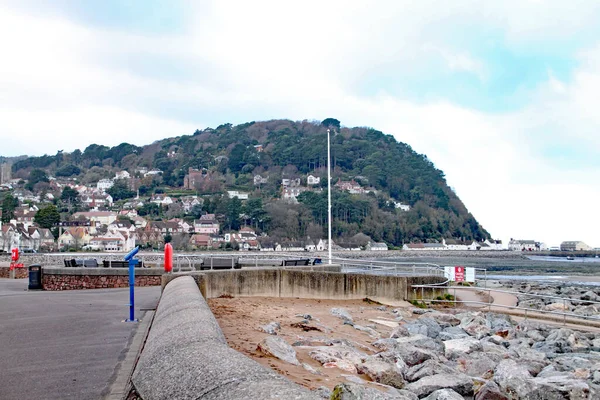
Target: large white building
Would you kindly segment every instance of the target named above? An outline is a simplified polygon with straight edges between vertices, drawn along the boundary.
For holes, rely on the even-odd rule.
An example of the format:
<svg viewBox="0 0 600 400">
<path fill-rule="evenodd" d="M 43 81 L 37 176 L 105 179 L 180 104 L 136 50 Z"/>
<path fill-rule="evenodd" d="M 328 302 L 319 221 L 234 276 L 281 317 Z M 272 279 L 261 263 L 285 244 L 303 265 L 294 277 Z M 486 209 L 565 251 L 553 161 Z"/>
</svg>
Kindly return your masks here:
<svg viewBox="0 0 600 400">
<path fill-rule="evenodd" d="M 97 184 L 97 189 L 103 192 L 111 188 L 114 184 L 112 180 L 110 179 L 101 179 Z"/>
</svg>

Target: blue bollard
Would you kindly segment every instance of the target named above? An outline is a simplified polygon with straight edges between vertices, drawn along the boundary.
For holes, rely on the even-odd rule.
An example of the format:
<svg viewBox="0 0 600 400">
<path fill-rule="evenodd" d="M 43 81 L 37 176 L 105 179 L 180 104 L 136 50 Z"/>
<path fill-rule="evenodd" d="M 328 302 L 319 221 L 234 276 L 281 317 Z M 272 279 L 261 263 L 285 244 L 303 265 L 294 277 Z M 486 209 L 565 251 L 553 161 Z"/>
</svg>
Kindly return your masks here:
<svg viewBox="0 0 600 400">
<path fill-rule="evenodd" d="M 125 256 L 125 261 L 129 262 L 128 263 L 129 271 L 129 277 L 130 299 L 130 309 L 129 318 L 126 322 L 138 322 L 138 320 L 134 318 L 135 308 L 135 298 L 134 294 L 135 280 L 135 267 L 138 263 L 138 260 L 134 258 L 139 251 L 139 247 L 137 247 Z"/>
</svg>

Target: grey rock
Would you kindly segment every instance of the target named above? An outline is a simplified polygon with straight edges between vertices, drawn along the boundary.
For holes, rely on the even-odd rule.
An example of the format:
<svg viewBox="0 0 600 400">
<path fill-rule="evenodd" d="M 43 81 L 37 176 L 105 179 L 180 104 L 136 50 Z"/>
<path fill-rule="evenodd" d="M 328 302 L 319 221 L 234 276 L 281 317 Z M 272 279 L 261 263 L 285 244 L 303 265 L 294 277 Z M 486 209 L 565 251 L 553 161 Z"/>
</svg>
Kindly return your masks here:
<svg viewBox="0 0 600 400">
<path fill-rule="evenodd" d="M 568 377 L 569 376 L 553 376 L 533 379 L 538 388 L 530 394 L 531 398 L 548 399 L 580 399 L 582 400 L 590 398 L 590 386 L 585 381 Z"/>
<path fill-rule="evenodd" d="M 546 340 L 545 339 L 545 338 L 541 332 L 537 330 L 531 330 L 527 332 L 526 333 L 526 337 L 530 338 L 537 342 Z"/>
<path fill-rule="evenodd" d="M 494 373 L 494 379 L 503 392 L 507 393 L 510 397 L 519 399 L 524 398 L 531 392 L 538 388 L 532 380 L 533 378 L 525 366 L 518 364 L 516 361 L 509 359 L 502 361 L 498 364 Z"/>
<path fill-rule="evenodd" d="M 461 323 L 459 326 L 469 334 L 469 335 L 479 339 L 490 335 L 491 329 L 488 321 L 480 315 L 474 313 L 465 315 L 461 319 Z"/>
<path fill-rule="evenodd" d="M 598 297 L 595 293 L 591 291 L 588 291 L 584 293 L 579 297 L 581 300 L 592 301 L 598 301 Z"/>
<path fill-rule="evenodd" d="M 420 364 L 415 365 L 409 368 L 404 374 L 405 378 L 410 382 L 417 381 L 424 377 L 442 373 L 448 374 L 452 374 L 457 371 L 453 368 L 448 366 L 431 359 L 429 359 Z"/>
<path fill-rule="evenodd" d="M 441 325 L 452 326 L 456 326 L 460 324 L 461 320 L 454 315 L 451 314 L 435 312 L 430 314 L 430 317 L 434 319 Z"/>
<path fill-rule="evenodd" d="M 331 398 L 337 400 L 418 400 L 417 396 L 409 392 L 403 390 L 392 393 L 385 393 L 376 389 L 370 388 L 354 383 L 343 383 L 336 386 L 333 391 Z"/>
<path fill-rule="evenodd" d="M 340 318 L 344 321 L 353 322 L 353 318 L 347 310 L 343 308 L 332 308 L 330 311 L 332 315 L 333 315 Z"/>
<path fill-rule="evenodd" d="M 490 328 L 494 331 L 506 330 L 510 330 L 513 328 L 513 324 L 509 316 L 500 314 L 490 313 L 486 313 L 486 319 Z"/>
<path fill-rule="evenodd" d="M 410 334 L 406 327 L 403 325 L 399 325 L 399 326 L 393 329 L 390 335 L 390 339 L 391 338 L 407 337 L 411 335 Z"/>
<path fill-rule="evenodd" d="M 471 337 L 455 339 L 444 341 L 443 343 L 444 347 L 444 351 L 445 357 L 451 359 L 460 356 L 464 354 L 469 354 L 473 352 L 482 350 L 482 346 L 479 340 Z"/>
<path fill-rule="evenodd" d="M 325 399 L 330 399 L 332 394 L 332 391 L 328 389 L 328 388 L 324 386 L 321 386 L 314 391 L 320 398 Z"/>
<path fill-rule="evenodd" d="M 296 357 L 296 352 L 292 346 L 288 344 L 285 340 L 278 336 L 269 336 L 262 340 L 256 348 L 264 354 L 274 357 L 294 365 L 300 365 L 300 364 Z"/>
<path fill-rule="evenodd" d="M 426 332 L 424 335 L 434 339 L 437 338 L 442 329 L 439 323 L 433 318 L 428 316 L 426 317 L 422 317 L 418 319 L 415 323 L 426 326 Z"/>
<path fill-rule="evenodd" d="M 433 312 L 433 310 L 427 309 L 415 308 L 411 308 L 410 311 L 411 312 L 416 315 L 422 315 L 428 313 Z"/>
<path fill-rule="evenodd" d="M 310 357 L 322 364 L 332 363 L 342 361 L 346 361 L 352 365 L 356 365 L 362 363 L 362 359 L 366 359 L 367 355 L 351 347 L 343 345 L 335 345 L 333 346 L 324 346 L 316 347 L 308 353 Z"/>
<path fill-rule="evenodd" d="M 453 390 L 451 389 L 441 389 L 435 391 L 425 398 L 425 400 L 464 400 L 464 397 L 459 394 Z"/>
<path fill-rule="evenodd" d="M 438 374 L 430 376 L 424 377 L 417 381 L 409 384 L 404 388 L 416 394 L 420 398 L 425 397 L 437 390 L 448 388 L 464 396 L 469 396 L 473 395 L 473 380 L 464 374 Z"/>
<path fill-rule="evenodd" d="M 500 391 L 500 389 L 496 383 L 492 381 L 488 381 L 482 386 L 480 388 L 475 395 L 474 400 L 509 400 L 509 398 Z"/>
<path fill-rule="evenodd" d="M 277 331 L 281 330 L 281 325 L 277 322 L 270 322 L 269 324 L 261 326 L 260 329 L 264 332 L 271 335 L 277 335 Z"/>
<path fill-rule="evenodd" d="M 488 378 L 492 376 L 498 362 L 494 361 L 491 357 L 484 353 L 476 353 L 469 356 L 465 356 L 458 359 L 459 371 L 464 373 L 469 376 L 474 377 Z"/>
<path fill-rule="evenodd" d="M 395 364 L 387 363 L 380 358 L 370 357 L 360 364 L 356 364 L 357 371 L 361 374 L 368 376 L 373 381 L 386 385 L 392 386 L 400 389 L 404 387 L 405 383 L 402 372 Z"/>
<path fill-rule="evenodd" d="M 444 328 L 439 334 L 438 338 L 443 341 L 448 340 L 470 337 L 463 329 L 457 326 L 452 326 L 450 327 Z"/>
<path fill-rule="evenodd" d="M 385 305 L 381 305 L 383 306 L 376 307 L 376 310 L 381 311 L 385 311 L 383 312 L 387 311 L 387 307 Z"/>
<path fill-rule="evenodd" d="M 355 324 L 354 323 L 353 327 L 358 330 L 361 331 L 366 332 L 370 337 L 375 338 L 377 339 L 381 337 L 381 334 L 374 329 L 370 327 L 363 326 Z"/>
<path fill-rule="evenodd" d="M 322 375 L 322 373 L 310 365 L 306 363 L 304 363 L 303 362 L 302 367 L 310 373 L 314 375 Z"/>
<path fill-rule="evenodd" d="M 414 322 L 403 325 L 406 328 L 410 335 L 422 335 L 427 336 L 428 329 L 426 325 L 421 324 Z"/>
</svg>

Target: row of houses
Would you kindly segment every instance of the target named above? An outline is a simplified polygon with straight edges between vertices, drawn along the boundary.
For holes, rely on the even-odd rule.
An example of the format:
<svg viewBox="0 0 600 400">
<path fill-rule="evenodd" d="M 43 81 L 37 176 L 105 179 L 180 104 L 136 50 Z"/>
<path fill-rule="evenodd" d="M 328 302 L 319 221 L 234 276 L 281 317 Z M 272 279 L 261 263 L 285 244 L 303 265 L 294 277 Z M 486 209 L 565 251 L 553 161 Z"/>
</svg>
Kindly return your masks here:
<svg viewBox="0 0 600 400">
<path fill-rule="evenodd" d="M 475 251 L 490 251 L 503 250 L 502 241 L 487 239 L 483 242 L 473 241 L 475 240 L 466 241 L 455 239 L 442 239 L 442 243 L 419 243 L 403 244 L 403 250 L 421 251 L 428 250 Z"/>
</svg>

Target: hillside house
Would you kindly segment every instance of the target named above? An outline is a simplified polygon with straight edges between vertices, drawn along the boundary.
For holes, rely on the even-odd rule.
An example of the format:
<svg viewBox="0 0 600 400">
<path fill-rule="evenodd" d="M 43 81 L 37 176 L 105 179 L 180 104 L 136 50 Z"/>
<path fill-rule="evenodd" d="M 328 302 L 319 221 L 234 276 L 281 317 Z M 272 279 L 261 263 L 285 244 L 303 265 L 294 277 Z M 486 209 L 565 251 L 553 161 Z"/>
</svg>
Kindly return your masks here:
<svg viewBox="0 0 600 400">
<path fill-rule="evenodd" d="M 369 193 L 369 190 L 367 190 L 361 187 L 358 183 L 353 180 L 349 181 L 343 181 L 340 179 L 334 186 L 339 189 L 345 191 L 347 191 L 352 194 L 362 194 Z"/>
<path fill-rule="evenodd" d="M 298 187 L 301 185 L 301 181 L 300 178 L 283 178 L 282 181 L 282 186 L 287 187 Z"/>
<path fill-rule="evenodd" d="M 88 229 L 83 227 L 72 227 L 66 229 L 58 239 L 58 249 L 80 249 L 85 246 L 89 245 L 89 243 L 92 238 L 90 234 Z"/>
<path fill-rule="evenodd" d="M 122 170 L 124 171 L 120 171 L 115 174 L 115 180 L 122 179 L 129 179 L 131 178 L 131 174 L 130 176 L 129 172 Z"/>
<path fill-rule="evenodd" d="M 255 186 L 260 186 L 260 185 L 268 183 L 268 177 L 264 177 L 264 178 L 260 175 L 255 175 L 253 179 L 253 182 Z"/>
<path fill-rule="evenodd" d="M 295 202 L 297 201 L 297 196 L 309 189 L 302 187 L 286 187 L 283 189 L 283 193 L 282 198 L 285 200 Z"/>
<path fill-rule="evenodd" d="M 218 234 L 220 229 L 220 224 L 216 220 L 212 219 L 201 219 L 199 220 L 195 220 L 193 227 L 195 232 L 201 234 Z"/>
<path fill-rule="evenodd" d="M 174 203 L 173 199 L 170 196 L 162 194 L 155 194 L 155 195 L 151 197 L 151 202 L 162 206 L 163 205 L 169 205 Z"/>
<path fill-rule="evenodd" d="M 236 197 L 241 200 L 248 200 L 249 196 L 248 193 L 244 193 L 237 191 L 227 191 L 228 197 L 231 199 L 235 197 Z"/>
<path fill-rule="evenodd" d="M 99 192 L 104 192 L 112 187 L 114 184 L 113 180 L 109 179 L 102 179 L 100 180 L 99 180 L 96 186 L 97 190 L 101 191 Z"/>
<path fill-rule="evenodd" d="M 87 212 L 78 212 L 73 214 L 72 217 L 73 220 L 77 220 L 84 219 L 90 221 L 94 225 L 109 225 L 113 222 L 117 220 L 118 215 L 116 212 L 106 211 L 89 211 Z"/>
<path fill-rule="evenodd" d="M 308 175 L 307 178 L 307 185 L 311 186 L 314 185 L 319 185 L 321 180 L 321 178 L 313 175 Z"/>
</svg>

